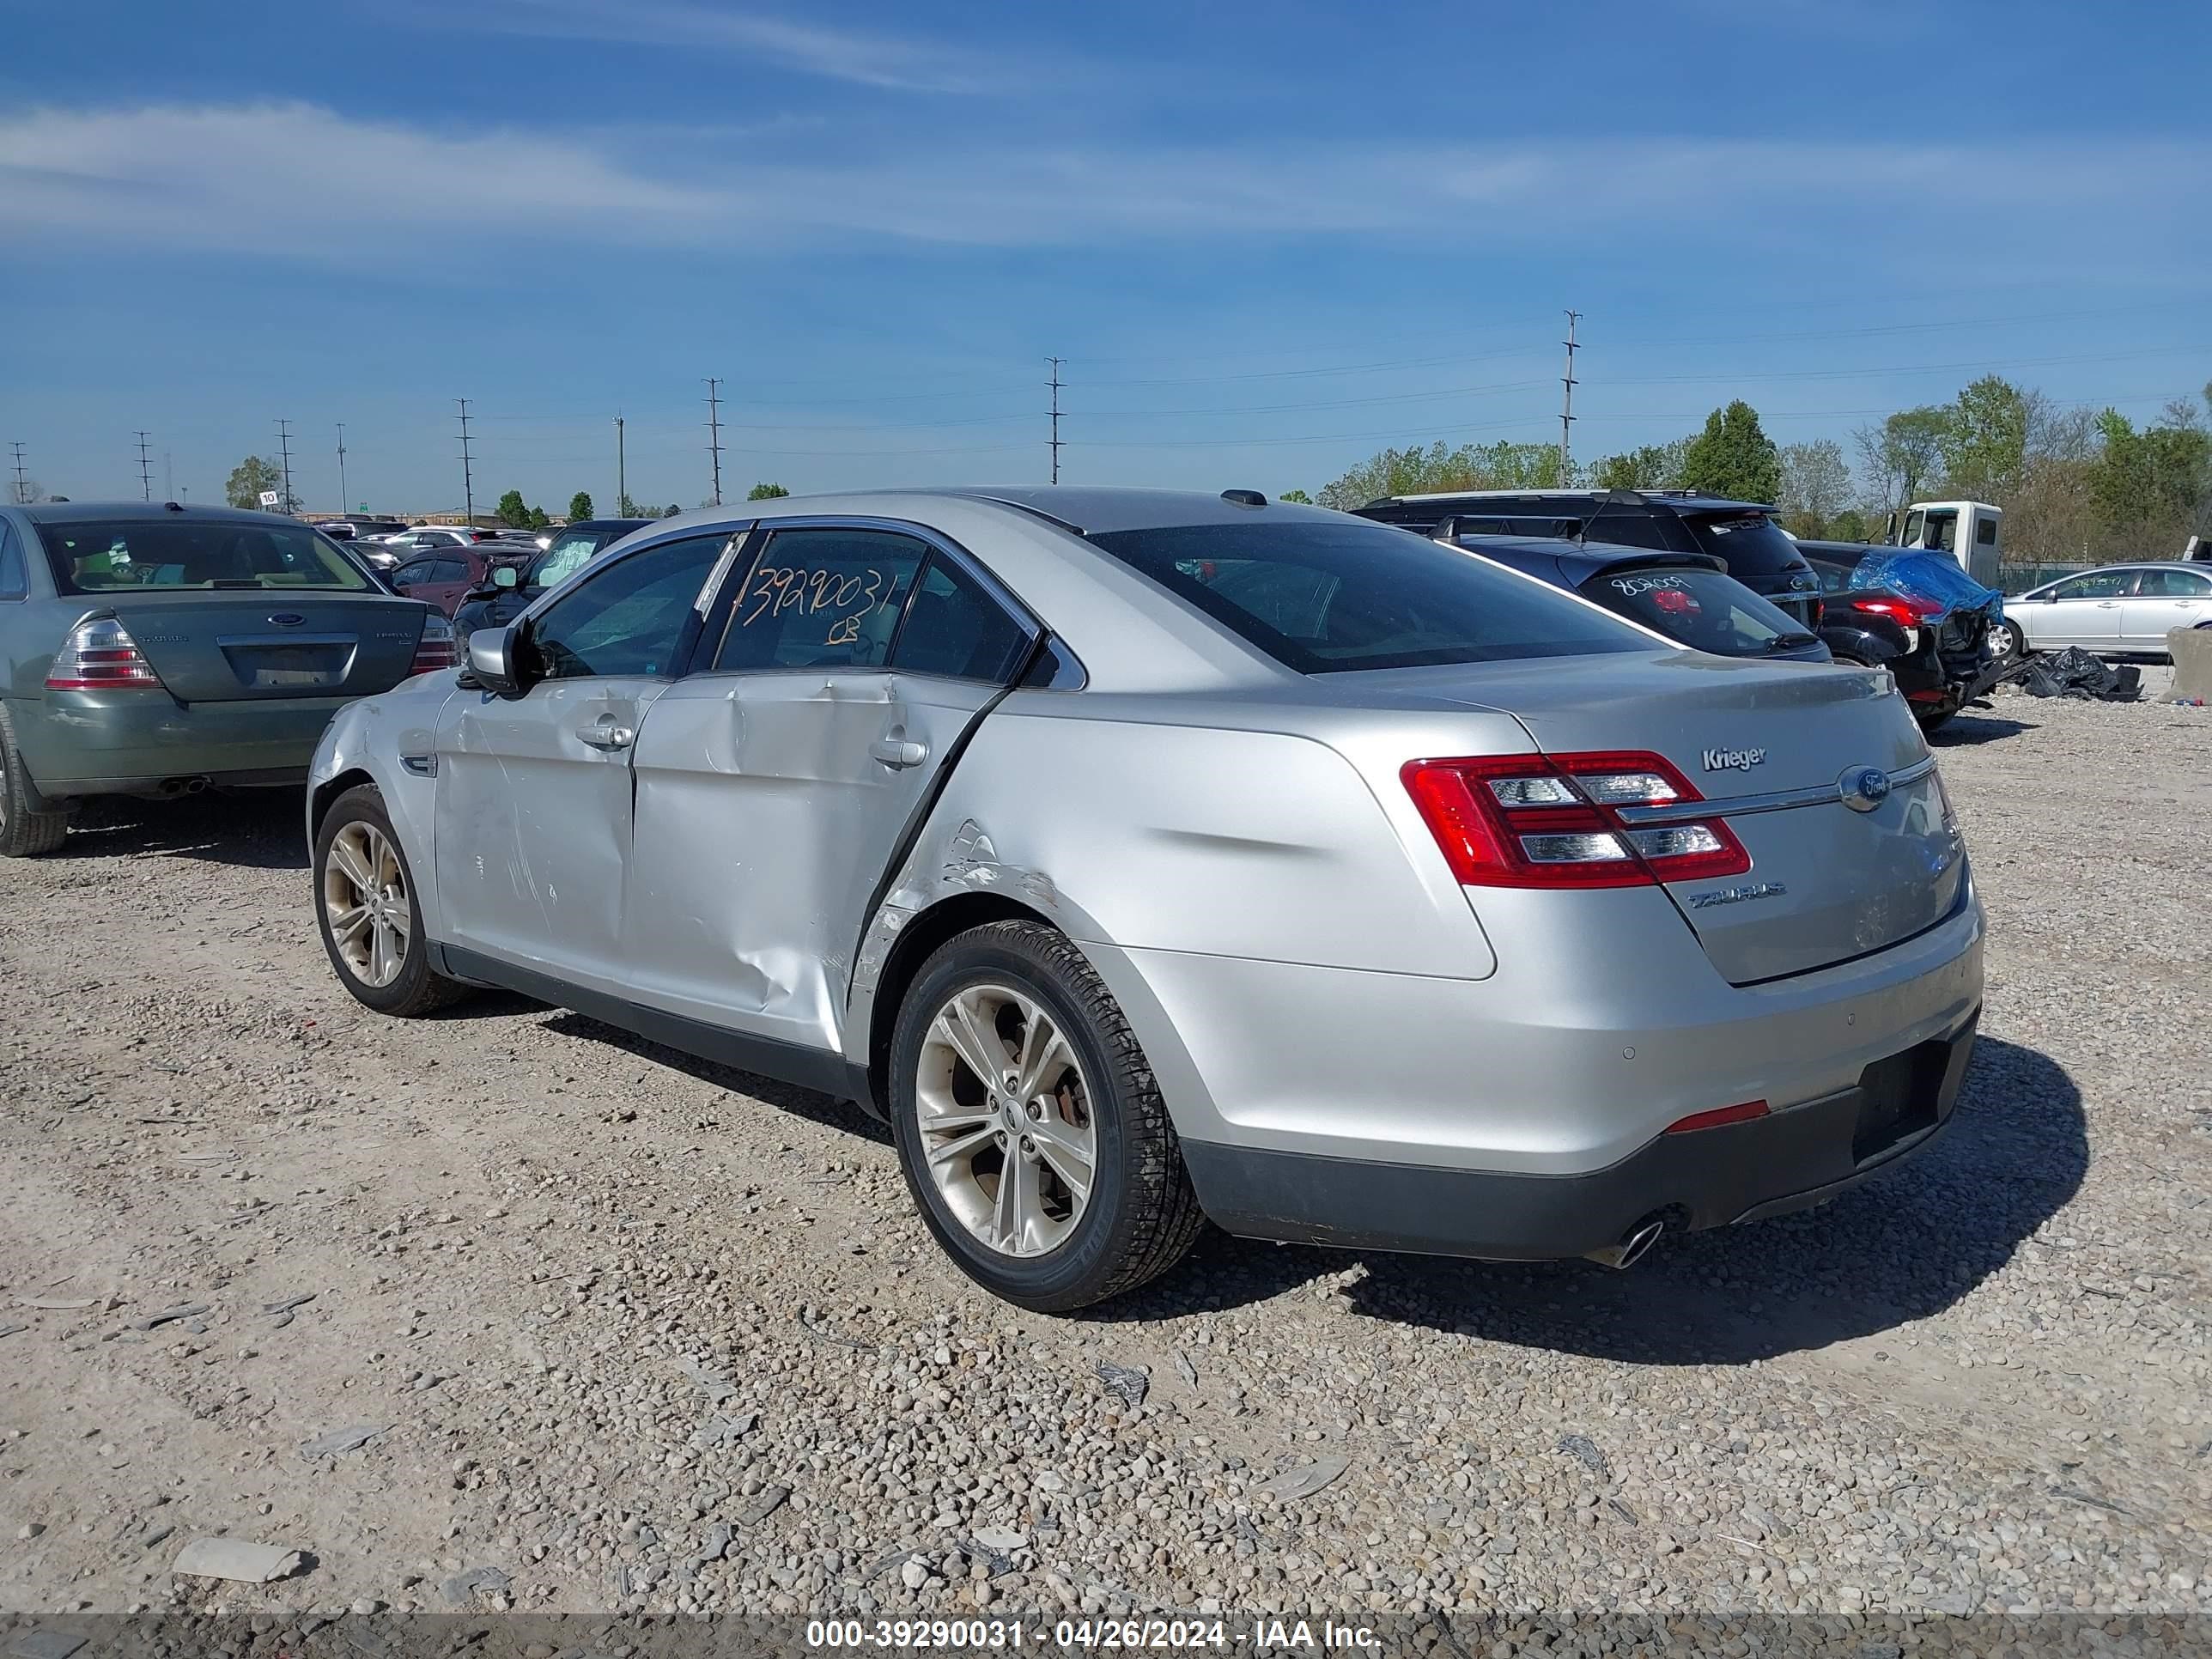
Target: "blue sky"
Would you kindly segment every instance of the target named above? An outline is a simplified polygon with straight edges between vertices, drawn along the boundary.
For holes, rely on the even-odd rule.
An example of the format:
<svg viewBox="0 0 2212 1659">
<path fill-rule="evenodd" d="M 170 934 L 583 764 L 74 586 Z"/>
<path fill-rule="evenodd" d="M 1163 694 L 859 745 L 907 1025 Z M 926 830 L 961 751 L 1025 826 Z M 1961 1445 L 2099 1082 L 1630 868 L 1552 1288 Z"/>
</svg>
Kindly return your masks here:
<svg viewBox="0 0 2212 1659">
<path fill-rule="evenodd" d="M 1577 456 L 1674 437 L 1730 396 L 1748 398 L 1780 441 L 1836 436 L 1892 408 L 1944 398 L 1984 368 L 2143 419 L 2212 379 L 2212 7 L 1774 0 L 1501 7 L 1479 4 L 726 5 L 717 0 L 355 0 L 195 6 L 88 3 L 10 8 L 0 82 L 0 442 L 22 441 L 33 477 L 76 498 L 138 492 L 135 429 L 151 432 L 155 481 L 213 500 L 228 468 L 294 422 L 296 485 L 313 506 L 337 506 L 336 422 L 345 422 L 350 496 L 384 509 L 459 505 L 454 397 L 471 398 L 479 505 L 511 485 L 556 510 L 577 487 L 611 504 L 620 412 L 634 495 L 693 506 L 708 494 L 703 375 L 725 380 L 725 494 L 769 477 L 795 488 L 1042 477 L 1048 356 L 1064 356 L 1065 480 L 1311 489 L 1386 443 L 1557 438 L 1563 308 L 1581 311 Z"/>
</svg>

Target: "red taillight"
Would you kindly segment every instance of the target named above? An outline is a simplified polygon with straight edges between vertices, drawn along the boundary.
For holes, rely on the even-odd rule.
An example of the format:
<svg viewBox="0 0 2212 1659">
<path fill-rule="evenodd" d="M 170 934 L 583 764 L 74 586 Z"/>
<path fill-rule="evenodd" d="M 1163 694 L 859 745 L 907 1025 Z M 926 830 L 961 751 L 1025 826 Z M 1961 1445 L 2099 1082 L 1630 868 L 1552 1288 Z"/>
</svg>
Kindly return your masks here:
<svg viewBox="0 0 2212 1659">
<path fill-rule="evenodd" d="M 1863 612 L 1885 617 L 1902 627 L 1911 628 L 1921 626 L 1930 617 L 1941 614 L 1942 607 L 1902 596 L 1856 599 L 1851 601 L 1851 608 Z"/>
<path fill-rule="evenodd" d="M 1765 1117 L 1770 1114 L 1769 1103 L 1762 1098 L 1741 1103 L 1696 1113 L 1684 1117 L 1669 1125 L 1663 1133 L 1670 1134 L 1686 1133 Z"/>
<path fill-rule="evenodd" d="M 1609 752 L 1425 760 L 1407 763 L 1401 777 L 1462 884 L 1522 888 L 1606 888 L 1740 875 L 1752 868 L 1748 854 L 1722 817 L 1692 817 L 1654 825 L 1624 821 L 1623 810 L 1702 801 L 1703 796 L 1672 763 L 1652 753 Z"/>
<path fill-rule="evenodd" d="M 441 614 L 434 611 L 427 616 L 409 672 L 410 676 L 451 668 L 456 664 L 455 635 L 450 621 Z"/>
<path fill-rule="evenodd" d="M 1664 588 L 1653 590 L 1652 598 L 1658 609 L 1673 614 L 1695 615 L 1699 613 L 1700 608 L 1693 596 L 1685 591 Z"/>
<path fill-rule="evenodd" d="M 90 619 L 76 626 L 52 658 L 45 684 L 48 690 L 161 689 L 161 680 L 124 626 L 114 617 Z"/>
</svg>

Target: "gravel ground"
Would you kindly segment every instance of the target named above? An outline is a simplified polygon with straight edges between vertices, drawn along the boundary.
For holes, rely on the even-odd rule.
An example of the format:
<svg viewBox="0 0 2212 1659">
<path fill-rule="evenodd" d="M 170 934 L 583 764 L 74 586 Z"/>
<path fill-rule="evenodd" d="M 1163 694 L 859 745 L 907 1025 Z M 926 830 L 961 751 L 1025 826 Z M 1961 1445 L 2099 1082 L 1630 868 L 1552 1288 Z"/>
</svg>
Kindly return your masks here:
<svg viewBox="0 0 2212 1659">
<path fill-rule="evenodd" d="M 946 1266 L 911 1215 L 886 1137 L 850 1108 L 653 1049 L 576 1015 L 489 998 L 426 1024 L 379 1020 L 338 990 L 310 929 L 295 801 L 105 810 L 54 859 L 0 867 L 0 1607 L 47 1612 L 173 1607 L 866 1610 L 1620 1608 L 1848 1612 L 2212 1609 L 2212 1051 L 2203 826 L 2212 815 L 2212 711 L 2039 702 L 2004 694 L 1938 741 L 1993 923 L 1984 1035 L 1952 1133 L 1917 1163 L 1815 1212 L 1669 1243 L 1630 1274 L 1343 1255 L 1206 1238 L 1185 1267 L 1087 1319 L 1035 1317 L 988 1299 Z M 253 1588 L 170 1575 L 187 1540 L 218 1532 L 310 1553 L 299 1577 Z"/>
</svg>

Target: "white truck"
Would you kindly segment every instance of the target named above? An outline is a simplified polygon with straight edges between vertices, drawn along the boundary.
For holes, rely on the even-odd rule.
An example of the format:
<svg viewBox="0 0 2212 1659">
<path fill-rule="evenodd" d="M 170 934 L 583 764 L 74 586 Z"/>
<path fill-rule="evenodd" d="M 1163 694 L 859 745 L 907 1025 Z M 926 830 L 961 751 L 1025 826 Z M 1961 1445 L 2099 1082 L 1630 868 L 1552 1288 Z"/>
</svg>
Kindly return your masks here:
<svg viewBox="0 0 2212 1659">
<path fill-rule="evenodd" d="M 1901 529 L 1899 514 L 1890 514 L 1886 541 L 1889 546 L 1943 552 L 1961 565 L 1974 580 L 1986 586 L 1997 589 L 2002 550 L 2002 509 L 1989 503 L 1969 501 L 1914 502 L 1903 510 Z"/>
</svg>

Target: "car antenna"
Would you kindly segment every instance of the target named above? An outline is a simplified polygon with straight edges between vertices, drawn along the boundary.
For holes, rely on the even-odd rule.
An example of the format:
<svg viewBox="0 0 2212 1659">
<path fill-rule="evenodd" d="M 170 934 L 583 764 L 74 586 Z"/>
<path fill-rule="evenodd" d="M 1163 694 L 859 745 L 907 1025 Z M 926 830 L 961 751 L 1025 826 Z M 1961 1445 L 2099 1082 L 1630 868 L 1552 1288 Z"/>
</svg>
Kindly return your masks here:
<svg viewBox="0 0 2212 1659">
<path fill-rule="evenodd" d="M 1633 490 L 1615 489 L 1606 491 L 1600 499 L 1595 511 L 1581 522 L 1577 542 L 1578 550 L 1586 547 L 1590 530 L 1607 507 L 1614 505 L 1627 506 L 1646 505 L 1645 496 Z"/>
</svg>

